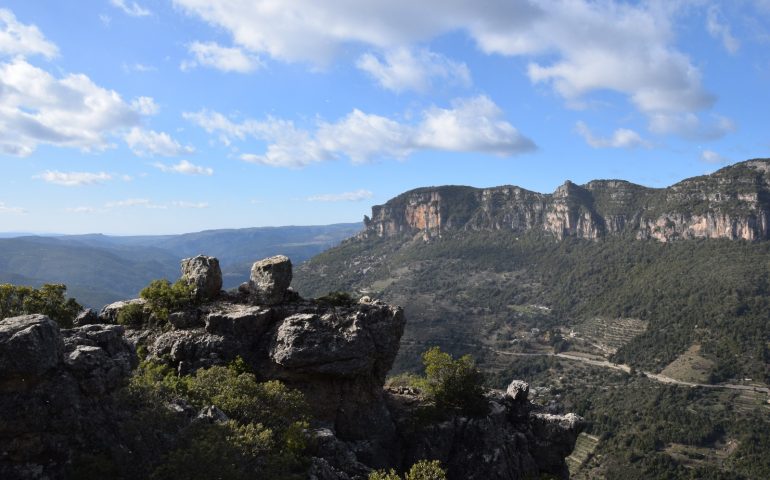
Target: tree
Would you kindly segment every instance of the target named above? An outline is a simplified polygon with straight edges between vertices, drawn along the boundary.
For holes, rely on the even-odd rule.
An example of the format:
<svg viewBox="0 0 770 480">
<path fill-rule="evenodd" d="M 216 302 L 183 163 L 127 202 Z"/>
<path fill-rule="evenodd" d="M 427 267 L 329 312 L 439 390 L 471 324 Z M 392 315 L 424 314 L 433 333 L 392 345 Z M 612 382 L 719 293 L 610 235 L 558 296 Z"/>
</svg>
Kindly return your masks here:
<svg viewBox="0 0 770 480">
<path fill-rule="evenodd" d="M 425 369 L 425 377 L 422 381 L 422 387 L 429 398 L 433 400 L 439 409 L 456 409 L 467 415 L 478 416 L 484 415 L 487 410 L 487 402 L 484 396 L 483 376 L 470 355 L 464 355 L 455 361 L 450 354 L 441 351 L 439 347 L 434 347 L 423 353 L 422 358 Z"/>
<path fill-rule="evenodd" d="M 26 286 L 19 286 L 3 283 L 0 287 L 0 318 L 6 318 L 14 316 L 30 314 L 43 314 L 54 320 L 63 328 L 71 328 L 75 318 L 82 308 L 75 300 L 66 298 L 66 286 L 62 284 L 45 284 L 39 289 Z"/>
</svg>

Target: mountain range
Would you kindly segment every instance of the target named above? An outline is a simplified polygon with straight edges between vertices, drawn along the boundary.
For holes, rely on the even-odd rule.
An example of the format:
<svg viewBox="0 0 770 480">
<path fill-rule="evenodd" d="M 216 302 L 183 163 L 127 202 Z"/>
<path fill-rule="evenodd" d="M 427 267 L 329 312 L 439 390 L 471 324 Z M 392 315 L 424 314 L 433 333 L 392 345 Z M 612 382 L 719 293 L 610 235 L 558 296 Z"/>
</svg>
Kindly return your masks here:
<svg viewBox="0 0 770 480">
<path fill-rule="evenodd" d="M 179 276 L 179 259 L 204 253 L 222 258 L 224 288 L 233 288 L 248 278 L 249 269 L 254 260 L 281 253 L 288 256 L 298 264 L 361 230 L 360 222 L 322 226 L 295 226 L 213 230 L 177 235 L 149 236 L 112 236 L 97 234 L 84 235 L 26 236 L 11 238 L 0 238 L 0 247 L 3 253 L 0 263 L 0 282 L 37 286 L 46 283 L 65 283 L 69 294 L 85 305 L 98 308 L 105 304 L 121 299 L 135 297 L 141 289 L 154 279 L 163 278 L 174 280 Z"/>
</svg>

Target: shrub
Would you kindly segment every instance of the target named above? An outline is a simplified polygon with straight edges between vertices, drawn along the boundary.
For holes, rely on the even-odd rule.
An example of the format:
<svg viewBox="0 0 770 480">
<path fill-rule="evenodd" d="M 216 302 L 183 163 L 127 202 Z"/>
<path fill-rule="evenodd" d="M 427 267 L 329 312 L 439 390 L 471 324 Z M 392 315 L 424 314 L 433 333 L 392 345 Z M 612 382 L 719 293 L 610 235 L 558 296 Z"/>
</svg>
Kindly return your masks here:
<svg viewBox="0 0 770 480">
<path fill-rule="evenodd" d="M 338 306 L 345 307 L 352 306 L 355 302 L 351 295 L 347 292 L 335 291 L 334 292 L 330 292 L 326 295 L 315 299 L 316 302 L 323 305 L 332 306 Z"/>
<path fill-rule="evenodd" d="M 143 325 L 145 318 L 144 306 L 137 303 L 130 303 L 119 311 L 116 320 L 118 324 L 129 327 L 140 327 Z"/>
<path fill-rule="evenodd" d="M 446 474 L 438 460 L 429 461 L 425 460 L 421 460 L 414 464 L 404 476 L 404 480 L 446 480 Z M 368 480 L 401 480 L 401 478 L 392 468 L 388 473 L 383 470 L 374 471 L 369 475 Z"/>
<path fill-rule="evenodd" d="M 147 300 L 147 305 L 151 312 L 161 321 L 166 321 L 170 312 L 183 310 L 188 307 L 195 304 L 194 288 L 183 281 L 179 280 L 172 285 L 168 280 L 162 279 L 153 281 L 140 292 L 140 297 Z"/>
<path fill-rule="evenodd" d="M 470 355 L 464 355 L 455 361 L 450 354 L 441 351 L 439 347 L 434 347 L 423 353 L 422 358 L 425 369 L 425 378 L 420 382 L 422 388 L 429 398 L 434 401 L 438 409 L 456 409 L 467 415 L 476 416 L 484 415 L 487 410 L 487 402 L 484 396 L 483 376 Z"/>
<path fill-rule="evenodd" d="M 64 328 L 71 328 L 75 318 L 82 308 L 74 299 L 65 299 L 66 286 L 62 284 L 45 284 L 39 289 L 26 286 L 19 286 L 3 283 L 0 287 L 0 318 L 4 318 L 21 315 L 32 314 L 41 314 L 46 315 Z"/>
</svg>

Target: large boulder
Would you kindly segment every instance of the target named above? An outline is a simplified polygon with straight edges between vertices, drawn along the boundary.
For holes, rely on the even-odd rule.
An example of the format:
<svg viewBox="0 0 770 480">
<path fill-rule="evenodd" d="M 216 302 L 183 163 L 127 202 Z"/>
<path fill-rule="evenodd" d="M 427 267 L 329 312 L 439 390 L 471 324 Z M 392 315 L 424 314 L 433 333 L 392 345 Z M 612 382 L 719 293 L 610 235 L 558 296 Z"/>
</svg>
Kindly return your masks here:
<svg viewBox="0 0 770 480">
<path fill-rule="evenodd" d="M 44 315 L 26 315 L 0 320 L 0 377 L 9 377 L 15 375 L 28 375 L 37 376 L 43 374 L 57 365 L 62 359 L 64 347 L 58 324 Z"/>
<path fill-rule="evenodd" d="M 270 305 L 281 303 L 285 298 L 292 279 L 292 265 L 289 258 L 283 255 L 278 255 L 255 262 L 251 269 L 249 285 L 250 292 L 259 303 Z"/>
<path fill-rule="evenodd" d="M 216 298 L 219 295 L 222 288 L 222 274 L 218 259 L 214 257 L 199 255 L 195 257 L 183 259 L 181 263 L 182 279 L 189 285 L 193 287 L 196 297 L 201 300 L 208 300 Z"/>
<path fill-rule="evenodd" d="M 137 298 L 123 301 L 118 301 L 103 307 L 98 316 L 99 320 L 104 323 L 113 324 L 117 322 L 117 318 L 121 310 L 127 306 L 133 304 L 146 305 L 146 300 L 142 298 Z"/>
</svg>

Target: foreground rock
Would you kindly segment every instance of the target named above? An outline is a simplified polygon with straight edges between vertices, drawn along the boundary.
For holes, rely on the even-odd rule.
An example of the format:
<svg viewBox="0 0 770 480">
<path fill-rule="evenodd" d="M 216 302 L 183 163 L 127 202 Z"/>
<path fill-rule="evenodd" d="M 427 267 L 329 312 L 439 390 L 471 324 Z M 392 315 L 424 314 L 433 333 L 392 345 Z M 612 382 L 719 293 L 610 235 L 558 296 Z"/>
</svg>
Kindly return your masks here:
<svg viewBox="0 0 770 480">
<path fill-rule="evenodd" d="M 219 295 L 222 288 L 222 274 L 218 259 L 210 256 L 198 255 L 198 256 L 181 260 L 182 278 L 189 285 L 193 287 L 194 293 L 199 300 L 209 300 L 214 299 Z"/>
<path fill-rule="evenodd" d="M 261 303 L 270 305 L 277 304 L 283 301 L 285 297 L 292 280 L 292 264 L 288 257 L 282 255 L 278 255 L 254 263 L 251 269 L 250 278 L 248 286 L 252 295 Z"/>
<path fill-rule="evenodd" d="M 74 455 L 86 443 L 86 439 L 103 429 L 112 413 L 109 402 L 103 402 L 107 395 L 120 387 L 136 365 L 136 356 L 130 344 L 123 339 L 123 328 L 115 325 L 89 325 L 69 330 L 60 330 L 56 323 L 44 315 L 29 315 L 0 320 L 0 478 L 5 480 L 22 479 L 57 479 L 66 477 L 66 470 Z"/>
<path fill-rule="evenodd" d="M 477 419 L 454 415 L 433 421 L 418 420 L 424 401 L 417 390 L 384 391 L 383 384 L 398 351 L 405 324 L 403 310 L 372 299 L 338 307 L 299 298 L 289 290 L 291 263 L 283 256 L 255 263 L 249 289 L 236 294 L 218 293 L 216 299 L 179 312 L 170 312 L 168 326 L 161 328 L 128 330 L 128 343 L 121 325 L 94 324 L 63 331 L 45 316 L 17 317 L 0 321 L 0 478 L 64 478 L 66 466 L 78 449 L 88 451 L 89 445 L 108 445 L 109 456 L 143 455 L 141 438 L 127 438 L 123 426 L 133 414 L 129 406 L 114 407 L 110 395 L 121 386 L 137 362 L 131 342 L 155 360 L 166 363 L 182 375 L 242 358 L 261 381 L 277 379 L 303 392 L 313 412 L 314 451 L 308 477 L 327 480 L 366 479 L 372 468 L 395 468 L 401 471 L 420 459 L 440 459 L 449 470 L 449 479 L 515 479 L 548 474 L 563 478 L 567 471 L 563 458 L 570 454 L 581 425 L 577 417 L 545 415 L 536 411 L 526 398 L 528 387 L 524 382 L 512 383 L 507 394 L 500 392 L 489 395 L 489 415 Z M 197 412 L 188 405 L 173 403 L 159 407 L 178 415 L 181 422 L 222 422 L 227 419 L 215 404 Z M 99 317 L 112 320 L 132 301 L 106 306 Z M 185 264 L 205 277 L 203 265 L 216 265 L 210 260 L 187 260 Z M 176 440 L 173 436 L 159 440 L 170 449 Z"/>
</svg>

